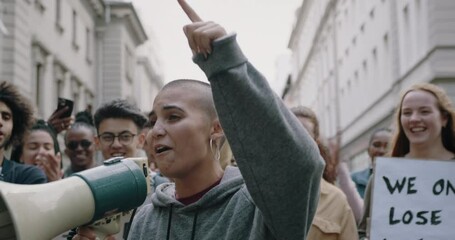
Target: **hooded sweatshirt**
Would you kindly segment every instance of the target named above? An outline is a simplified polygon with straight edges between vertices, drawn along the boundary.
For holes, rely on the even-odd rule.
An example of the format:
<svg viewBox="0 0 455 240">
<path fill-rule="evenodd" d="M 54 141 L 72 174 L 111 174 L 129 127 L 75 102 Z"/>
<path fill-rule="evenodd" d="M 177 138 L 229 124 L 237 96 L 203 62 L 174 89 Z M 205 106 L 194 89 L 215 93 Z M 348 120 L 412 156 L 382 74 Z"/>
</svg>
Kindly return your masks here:
<svg viewBox="0 0 455 240">
<path fill-rule="evenodd" d="M 314 141 L 297 119 L 271 89 L 263 76 L 249 63 L 237 44 L 235 34 L 213 41 L 213 51 L 207 59 L 198 54 L 193 59 L 206 74 L 211 84 L 216 110 L 239 167 L 228 167 L 225 171 L 220 183 L 209 191 L 195 203 L 185 206 L 175 199 L 175 186 L 172 182 L 160 185 L 152 197 L 152 203 L 143 207 L 133 221 L 129 239 L 155 239 L 159 240 L 170 239 L 174 240 L 185 239 L 211 240 L 218 239 L 232 240 L 287 239 L 292 240 L 305 239 L 312 222 L 318 203 L 320 183 L 324 164 Z"/>
</svg>

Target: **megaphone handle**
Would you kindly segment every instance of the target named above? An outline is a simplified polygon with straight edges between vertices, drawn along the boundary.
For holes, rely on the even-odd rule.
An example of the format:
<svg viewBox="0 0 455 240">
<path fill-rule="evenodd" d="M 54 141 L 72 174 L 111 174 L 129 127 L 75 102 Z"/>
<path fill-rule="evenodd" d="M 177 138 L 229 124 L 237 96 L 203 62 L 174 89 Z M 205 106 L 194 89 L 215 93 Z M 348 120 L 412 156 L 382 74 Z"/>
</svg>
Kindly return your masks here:
<svg viewBox="0 0 455 240">
<path fill-rule="evenodd" d="M 104 240 L 109 235 L 118 233 L 120 230 L 120 226 L 119 221 L 120 223 L 120 218 L 115 218 L 117 219 L 113 219 L 110 223 L 106 224 L 96 225 L 97 226 L 93 225 L 90 226 L 93 230 L 97 237 L 96 239 L 99 240 Z"/>
</svg>

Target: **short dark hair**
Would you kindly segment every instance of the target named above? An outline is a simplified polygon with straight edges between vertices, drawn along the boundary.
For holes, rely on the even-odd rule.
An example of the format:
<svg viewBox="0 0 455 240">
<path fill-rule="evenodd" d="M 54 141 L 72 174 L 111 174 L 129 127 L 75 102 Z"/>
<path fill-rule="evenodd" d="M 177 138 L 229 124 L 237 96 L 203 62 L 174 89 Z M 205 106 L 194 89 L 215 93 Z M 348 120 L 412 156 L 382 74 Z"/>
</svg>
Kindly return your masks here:
<svg viewBox="0 0 455 240">
<path fill-rule="evenodd" d="M 391 129 L 389 128 L 378 128 L 374 130 L 370 136 L 369 143 L 370 146 L 371 144 L 372 143 L 374 138 L 376 135 L 377 134 L 381 132 L 385 132 L 392 133 Z"/>
<path fill-rule="evenodd" d="M 178 79 L 170 82 L 165 85 L 160 92 L 166 91 L 166 90 L 178 87 L 178 88 L 182 88 L 186 89 L 190 92 L 198 91 L 199 103 L 202 109 L 206 111 L 212 119 L 218 117 L 217 114 L 211 89 L 211 84 L 197 80 L 191 79 Z"/>
<path fill-rule="evenodd" d="M 141 111 L 136 105 L 131 103 L 126 100 L 120 99 L 116 99 L 112 101 L 104 104 L 99 108 L 97 110 L 94 115 L 94 120 L 96 129 L 98 132 L 100 124 L 103 120 L 108 119 L 123 119 L 132 120 L 139 130 L 141 130 L 147 121 L 147 119 Z"/>
<path fill-rule="evenodd" d="M 87 110 L 85 110 L 77 113 L 75 117 L 75 121 L 67 131 L 64 139 L 66 144 L 68 132 L 75 129 L 84 128 L 88 129 L 93 135 L 94 137 L 96 134 L 96 130 L 93 121 L 93 117 L 91 113 Z"/>
<path fill-rule="evenodd" d="M 5 144 L 5 150 L 12 144 L 19 144 L 23 137 L 26 130 L 31 126 L 33 119 L 33 108 L 29 100 L 19 93 L 19 91 L 16 86 L 10 83 L 4 81 L 0 83 L 0 102 L 2 102 L 9 107 L 12 113 L 13 121 L 13 127 L 11 137 Z"/>
</svg>

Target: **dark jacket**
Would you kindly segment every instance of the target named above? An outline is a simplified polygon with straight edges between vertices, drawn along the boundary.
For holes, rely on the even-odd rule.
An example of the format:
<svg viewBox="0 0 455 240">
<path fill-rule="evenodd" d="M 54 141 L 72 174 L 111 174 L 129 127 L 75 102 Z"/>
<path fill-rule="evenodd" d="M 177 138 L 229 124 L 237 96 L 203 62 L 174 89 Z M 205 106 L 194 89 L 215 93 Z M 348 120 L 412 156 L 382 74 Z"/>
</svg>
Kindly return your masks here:
<svg viewBox="0 0 455 240">
<path fill-rule="evenodd" d="M 4 158 L 3 161 L 0 177 L 0 180 L 11 183 L 18 184 L 36 184 L 47 183 L 47 178 L 43 171 L 36 166 L 21 164 Z"/>
</svg>

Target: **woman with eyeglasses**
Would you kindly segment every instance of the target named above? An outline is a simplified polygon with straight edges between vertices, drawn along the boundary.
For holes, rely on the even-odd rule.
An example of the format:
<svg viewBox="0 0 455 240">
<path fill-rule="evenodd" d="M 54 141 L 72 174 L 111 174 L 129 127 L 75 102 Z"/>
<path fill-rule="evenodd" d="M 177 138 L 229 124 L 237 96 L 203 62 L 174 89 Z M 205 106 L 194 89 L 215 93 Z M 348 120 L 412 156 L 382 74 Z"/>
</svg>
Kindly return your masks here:
<svg viewBox="0 0 455 240">
<path fill-rule="evenodd" d="M 71 165 L 65 169 L 64 173 L 64 177 L 67 177 L 76 172 L 82 171 L 96 166 L 95 155 L 95 150 L 96 152 L 94 141 L 96 135 L 96 131 L 93 124 L 93 118 L 90 113 L 86 111 L 82 111 L 77 114 L 75 119 L 75 123 L 68 129 L 65 138 L 65 154 L 70 158 Z"/>
<path fill-rule="evenodd" d="M 11 159 L 16 159 L 21 163 L 37 166 L 43 170 L 46 175 L 48 182 L 59 180 L 62 178 L 61 163 L 61 155 L 59 146 L 56 135 L 55 129 L 43 120 L 37 120 L 31 128 L 27 130 L 20 144 L 15 146 L 11 154 Z"/>
</svg>

